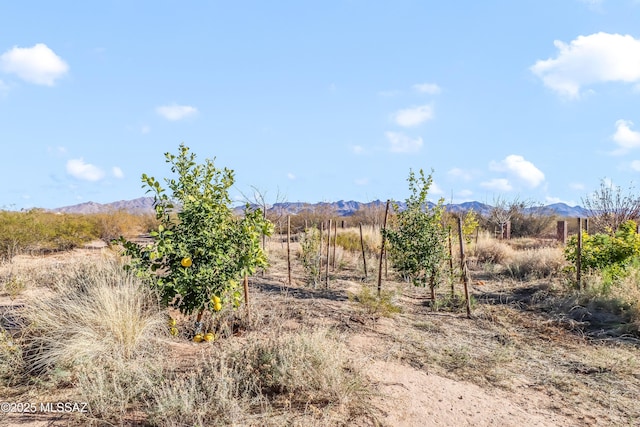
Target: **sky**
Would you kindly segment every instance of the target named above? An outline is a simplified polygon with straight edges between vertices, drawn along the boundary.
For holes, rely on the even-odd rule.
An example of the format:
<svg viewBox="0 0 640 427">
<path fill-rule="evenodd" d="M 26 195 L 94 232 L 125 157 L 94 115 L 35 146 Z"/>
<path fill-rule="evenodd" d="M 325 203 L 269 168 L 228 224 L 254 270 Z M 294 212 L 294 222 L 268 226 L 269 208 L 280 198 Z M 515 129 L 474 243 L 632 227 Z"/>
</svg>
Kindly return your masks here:
<svg viewBox="0 0 640 427">
<path fill-rule="evenodd" d="M 540 204 L 579 204 L 604 182 L 624 188 L 634 187 L 640 175 L 640 0 L 340 0 L 276 1 L 104 0 L 100 2 L 24 0 L 0 2 L 0 209 L 54 208 L 88 202 L 107 203 L 147 196 L 141 180 L 142 173 L 161 179 L 173 177 L 163 153 L 176 153 L 183 142 L 200 160 L 214 159 L 216 166 L 234 169 L 236 181 L 230 195 L 238 202 L 258 190 L 268 201 L 310 202 L 402 200 L 408 196 L 407 178 L 410 170 L 434 171 L 428 198 L 454 204 L 468 201 L 525 200 Z"/>
</svg>

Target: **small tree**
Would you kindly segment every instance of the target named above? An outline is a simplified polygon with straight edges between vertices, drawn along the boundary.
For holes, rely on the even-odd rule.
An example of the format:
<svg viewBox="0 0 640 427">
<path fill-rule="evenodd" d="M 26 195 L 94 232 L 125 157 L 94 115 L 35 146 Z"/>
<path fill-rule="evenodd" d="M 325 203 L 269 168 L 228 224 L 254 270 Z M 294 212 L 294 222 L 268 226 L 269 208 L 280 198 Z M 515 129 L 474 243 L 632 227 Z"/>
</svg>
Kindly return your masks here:
<svg viewBox="0 0 640 427">
<path fill-rule="evenodd" d="M 228 192 L 234 181 L 233 171 L 226 168 L 222 170 L 216 168 L 212 160 L 206 159 L 205 164 L 195 164 L 195 154 L 189 152 L 189 148 L 181 143 L 178 155 L 165 154 L 166 162 L 171 164 L 171 171 L 178 175 L 177 179 L 164 179 L 172 193 L 170 197 L 154 177 L 142 175 L 143 187 L 154 193 L 156 215 L 159 222 L 157 230 L 150 232 L 153 242 L 142 247 L 121 237 L 119 241 L 125 248 L 124 254 L 132 257 L 128 267 L 136 270 L 140 276 L 147 277 L 158 290 L 164 303 L 179 309 L 183 313 L 189 315 L 197 311 L 199 323 L 205 310 L 218 311 L 228 302 L 233 302 L 237 307 L 240 303 L 239 283 L 243 276 L 253 274 L 258 267 L 265 267 L 268 261 L 260 246 L 260 235 L 272 233 L 272 224 L 264 219 L 261 210 L 250 210 L 247 204 L 243 218 L 235 217 L 230 206 L 231 201 Z"/>
<path fill-rule="evenodd" d="M 435 289 L 443 261 L 446 257 L 446 242 L 447 234 L 442 224 L 442 216 L 444 212 L 444 200 L 440 199 L 436 205 L 430 207 L 427 200 L 428 192 L 432 184 L 432 175 L 425 176 L 422 169 L 417 177 L 414 172 L 410 171 L 408 179 L 410 195 L 406 200 L 406 210 L 400 211 L 397 203 L 392 204 L 396 215 L 391 227 L 384 231 L 386 238 L 390 245 L 389 253 L 392 264 L 404 277 L 408 278 L 417 286 L 424 286 L 428 284 L 431 290 L 431 296 L 435 301 Z"/>
<path fill-rule="evenodd" d="M 500 231 L 500 238 L 503 238 L 506 225 L 510 222 L 514 214 L 521 211 L 525 206 L 524 202 L 520 202 L 517 198 L 512 201 L 509 201 L 501 197 L 499 197 L 494 200 L 493 205 L 489 213 L 489 221 L 494 224 L 497 225 Z"/>
<path fill-rule="evenodd" d="M 627 193 L 623 193 L 620 187 L 607 182 L 603 179 L 600 184 L 600 188 L 582 200 L 583 205 L 588 211 L 593 229 L 597 232 L 605 232 L 613 235 L 617 231 L 621 224 L 628 220 L 637 220 L 640 216 L 640 196 L 634 195 L 634 188 L 630 186 Z"/>
</svg>

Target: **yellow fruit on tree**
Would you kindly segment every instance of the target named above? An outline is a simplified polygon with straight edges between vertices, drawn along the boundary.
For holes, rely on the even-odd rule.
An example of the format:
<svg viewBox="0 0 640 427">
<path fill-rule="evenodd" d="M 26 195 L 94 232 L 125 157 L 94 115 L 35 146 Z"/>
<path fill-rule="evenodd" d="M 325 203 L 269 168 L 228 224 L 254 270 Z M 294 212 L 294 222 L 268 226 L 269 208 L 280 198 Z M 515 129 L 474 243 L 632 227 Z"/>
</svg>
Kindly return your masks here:
<svg viewBox="0 0 640 427">
<path fill-rule="evenodd" d="M 205 340 L 203 341 L 209 342 L 214 341 L 215 337 L 215 334 L 211 332 L 209 332 L 205 334 L 203 338 Z"/>
<path fill-rule="evenodd" d="M 214 304 L 221 303 L 221 299 L 216 295 L 217 296 L 213 296 L 212 300 Z"/>
<path fill-rule="evenodd" d="M 194 342 L 198 343 L 202 342 L 204 337 L 203 336 L 202 334 L 196 334 L 193 339 Z"/>
<path fill-rule="evenodd" d="M 186 257 L 182 259 L 181 264 L 183 267 L 187 268 L 191 266 L 192 264 L 192 260 L 190 257 Z"/>
<path fill-rule="evenodd" d="M 173 336 L 177 336 L 178 334 L 178 329 L 174 327 L 170 328 L 170 334 Z"/>
<path fill-rule="evenodd" d="M 215 303 L 213 309 L 214 307 L 214 311 L 216 311 L 216 312 L 221 310 L 222 308 L 222 304 L 220 302 L 216 302 L 218 303 Z"/>
<path fill-rule="evenodd" d="M 176 320 L 172 318 L 171 317 L 168 321 L 168 325 L 171 327 L 177 326 L 176 325 Z"/>
</svg>

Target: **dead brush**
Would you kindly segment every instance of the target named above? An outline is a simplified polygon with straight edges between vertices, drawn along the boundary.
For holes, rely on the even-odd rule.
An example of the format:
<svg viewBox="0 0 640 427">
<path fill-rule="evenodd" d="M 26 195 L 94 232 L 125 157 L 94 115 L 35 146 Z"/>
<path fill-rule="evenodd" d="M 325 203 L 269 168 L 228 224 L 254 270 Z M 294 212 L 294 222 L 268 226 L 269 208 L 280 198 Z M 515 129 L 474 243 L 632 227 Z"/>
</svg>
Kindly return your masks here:
<svg viewBox="0 0 640 427">
<path fill-rule="evenodd" d="M 561 247 L 542 247 L 540 248 L 513 251 L 507 259 L 503 261 L 506 272 L 513 277 L 522 279 L 530 277 L 533 278 L 544 278 L 558 275 L 567 264 Z"/>
<path fill-rule="evenodd" d="M 485 236 L 477 241 L 474 248 L 473 253 L 479 263 L 504 264 L 508 262 L 513 256 L 515 251 L 507 244 L 503 241 L 495 239 L 491 237 Z"/>
</svg>

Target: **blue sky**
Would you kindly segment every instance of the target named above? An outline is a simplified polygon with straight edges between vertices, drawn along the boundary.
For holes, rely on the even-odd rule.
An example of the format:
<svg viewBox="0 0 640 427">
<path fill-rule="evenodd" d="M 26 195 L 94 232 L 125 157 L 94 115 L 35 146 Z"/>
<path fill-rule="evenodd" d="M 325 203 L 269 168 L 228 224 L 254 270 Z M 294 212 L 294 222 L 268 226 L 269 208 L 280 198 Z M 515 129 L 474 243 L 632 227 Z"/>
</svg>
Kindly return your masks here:
<svg viewBox="0 0 640 427">
<path fill-rule="evenodd" d="M 51 208 L 91 201 L 103 203 L 145 196 L 140 177 L 143 173 L 160 178 L 172 176 L 163 153 L 175 152 L 182 141 L 202 160 L 215 157 L 218 166 L 236 170 L 235 199 L 258 188 L 270 199 L 312 202 L 346 200 L 404 199 L 407 195 L 406 179 L 410 169 L 434 170 L 431 196 L 456 203 L 473 200 L 490 203 L 498 198 L 578 204 L 605 179 L 626 189 L 640 177 L 640 4 L 638 0 L 539 0 L 431 1 L 417 0 L 231 1 L 23 1 L 0 4 L 0 136 L 2 151 L 0 207 L 6 209 Z"/>
</svg>

